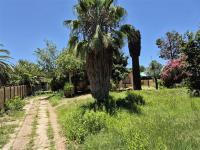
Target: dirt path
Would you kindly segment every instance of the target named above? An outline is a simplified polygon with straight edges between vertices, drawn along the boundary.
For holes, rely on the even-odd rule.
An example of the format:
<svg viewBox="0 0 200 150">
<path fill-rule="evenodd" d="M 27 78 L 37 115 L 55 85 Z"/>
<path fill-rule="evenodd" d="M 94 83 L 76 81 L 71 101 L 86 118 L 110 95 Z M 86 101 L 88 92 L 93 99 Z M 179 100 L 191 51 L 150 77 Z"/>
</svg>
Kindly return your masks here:
<svg viewBox="0 0 200 150">
<path fill-rule="evenodd" d="M 59 150 L 65 150 L 65 140 L 64 138 L 60 136 L 60 130 L 59 126 L 57 122 L 57 117 L 55 113 L 53 108 L 50 105 L 47 99 L 47 97 L 38 97 L 31 100 L 30 99 L 30 103 L 25 106 L 25 116 L 23 121 L 19 122 L 19 126 L 16 130 L 11 137 L 10 141 L 3 148 L 3 150 L 10 150 L 8 149 L 17 150 L 25 150 L 29 149 L 36 150 L 54 149 Z M 52 138 L 51 140 L 49 134 L 52 134 Z M 51 129 L 53 130 L 48 130 Z"/>
</svg>

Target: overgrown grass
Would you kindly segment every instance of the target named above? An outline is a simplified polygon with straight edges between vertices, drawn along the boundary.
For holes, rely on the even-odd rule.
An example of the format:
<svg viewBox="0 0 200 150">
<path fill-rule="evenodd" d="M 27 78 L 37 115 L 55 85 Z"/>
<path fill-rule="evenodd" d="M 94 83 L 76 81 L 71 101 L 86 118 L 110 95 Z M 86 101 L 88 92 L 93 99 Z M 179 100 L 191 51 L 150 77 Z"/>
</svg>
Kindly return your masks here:
<svg viewBox="0 0 200 150">
<path fill-rule="evenodd" d="M 0 149 L 7 143 L 9 139 L 9 135 L 14 132 L 14 130 L 16 127 L 16 125 L 1 125 L 0 123 Z"/>
<path fill-rule="evenodd" d="M 17 97 L 5 102 L 5 110 L 2 110 L 0 114 L 0 149 L 9 141 L 10 135 L 11 134 L 13 133 L 15 129 L 18 125 L 15 121 L 16 121 L 23 118 L 24 114 L 23 108 L 26 102 L 18 97 Z"/>
<path fill-rule="evenodd" d="M 150 149 L 148 150 L 167 149 L 185 150 L 187 149 L 200 150 L 200 98 L 192 98 L 188 96 L 186 89 L 179 88 L 176 89 L 148 90 L 134 92 L 144 98 L 146 104 L 143 106 L 139 106 L 140 113 L 131 112 L 127 109 L 123 107 L 119 108 L 114 115 L 110 115 L 104 111 L 99 111 L 95 112 L 92 110 L 87 109 L 87 107 L 82 107 L 83 104 L 86 105 L 90 99 L 64 105 L 58 108 L 58 116 L 65 136 L 70 140 L 69 149 L 77 148 L 82 149 L 99 149 L 103 150 L 112 149 Z M 123 99 L 126 95 L 126 91 L 121 93 L 110 93 L 117 101 Z"/>
<path fill-rule="evenodd" d="M 56 93 L 51 97 L 49 98 L 49 102 L 50 102 L 52 106 L 54 106 L 58 105 L 60 101 L 64 95 L 63 91 L 59 91 L 61 92 Z"/>
</svg>

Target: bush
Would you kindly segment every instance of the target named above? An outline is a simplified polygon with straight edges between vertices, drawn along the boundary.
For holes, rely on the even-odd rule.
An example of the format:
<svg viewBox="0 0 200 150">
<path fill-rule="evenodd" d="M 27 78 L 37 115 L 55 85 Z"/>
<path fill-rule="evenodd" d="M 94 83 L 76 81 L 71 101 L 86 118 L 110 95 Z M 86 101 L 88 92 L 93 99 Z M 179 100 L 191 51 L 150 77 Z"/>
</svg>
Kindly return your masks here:
<svg viewBox="0 0 200 150">
<path fill-rule="evenodd" d="M 193 33 L 188 34 L 188 40 L 185 44 L 183 50 L 184 54 L 187 56 L 186 59 L 186 69 L 188 73 L 189 71 L 189 76 L 186 83 L 187 83 L 187 86 L 190 91 L 190 93 L 194 96 L 200 96 L 200 71 L 199 73 L 200 67 L 199 63 L 200 61 L 200 30 L 199 30 L 195 33 L 197 34 L 191 34 Z"/>
<path fill-rule="evenodd" d="M 70 83 L 66 83 L 64 87 L 64 93 L 65 97 L 72 97 L 74 94 L 74 85 Z"/>
<path fill-rule="evenodd" d="M 101 130 L 105 128 L 107 114 L 104 112 L 94 112 L 93 110 L 89 111 L 84 111 L 83 109 L 79 109 L 79 110 L 72 111 L 67 114 L 63 120 L 62 120 L 65 131 L 65 135 L 71 140 L 76 141 L 79 143 L 83 143 L 85 139 L 88 135 L 95 134 L 99 133 Z"/>
<path fill-rule="evenodd" d="M 180 83 L 189 75 L 184 71 L 185 67 L 184 59 L 183 58 L 179 58 L 181 59 L 172 60 L 164 67 L 161 74 L 161 78 L 163 82 L 163 85 L 167 87 L 171 87 L 175 85 L 176 83 Z"/>
<path fill-rule="evenodd" d="M 16 97 L 16 98 L 6 101 L 5 106 L 5 111 L 21 111 L 25 105 L 25 101 L 20 98 L 21 97 Z"/>
</svg>

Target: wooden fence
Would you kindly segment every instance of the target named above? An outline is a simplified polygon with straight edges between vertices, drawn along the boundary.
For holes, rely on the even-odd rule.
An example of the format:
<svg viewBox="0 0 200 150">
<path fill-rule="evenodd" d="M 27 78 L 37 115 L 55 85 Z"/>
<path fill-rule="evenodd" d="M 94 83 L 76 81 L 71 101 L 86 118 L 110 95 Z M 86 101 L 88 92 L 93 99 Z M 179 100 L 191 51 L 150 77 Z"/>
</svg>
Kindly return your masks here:
<svg viewBox="0 0 200 150">
<path fill-rule="evenodd" d="M 0 88 L 0 108 L 1 110 L 4 106 L 5 102 L 15 97 L 25 98 L 29 93 L 28 93 L 29 91 L 26 85 L 19 85 L 21 86 L 16 86 L 4 87 Z"/>
</svg>

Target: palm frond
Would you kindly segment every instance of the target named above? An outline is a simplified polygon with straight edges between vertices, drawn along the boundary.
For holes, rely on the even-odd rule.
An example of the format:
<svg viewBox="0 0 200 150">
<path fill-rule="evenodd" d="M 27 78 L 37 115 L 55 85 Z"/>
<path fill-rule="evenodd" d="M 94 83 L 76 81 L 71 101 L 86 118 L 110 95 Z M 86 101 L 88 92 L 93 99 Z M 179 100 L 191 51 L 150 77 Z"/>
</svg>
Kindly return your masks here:
<svg viewBox="0 0 200 150">
<path fill-rule="evenodd" d="M 4 49 L 0 49 L 0 53 L 6 53 L 8 55 L 11 53 L 9 51 Z"/>
<path fill-rule="evenodd" d="M 74 49 L 78 42 L 79 38 L 76 36 L 71 36 L 68 43 L 69 47 L 69 49 Z"/>
<path fill-rule="evenodd" d="M 133 54 L 134 55 L 140 56 L 141 46 L 141 36 L 140 31 L 135 29 L 132 25 L 126 24 L 122 26 L 121 25 L 120 31 L 124 33 L 128 38 L 129 52 L 132 58 Z"/>
<path fill-rule="evenodd" d="M 109 8 L 111 5 L 115 0 L 104 0 L 104 6 L 107 8 Z"/>
<path fill-rule="evenodd" d="M 7 55 L 0 55 L 0 59 L 10 59 L 11 57 Z"/>
<path fill-rule="evenodd" d="M 79 29 L 80 25 L 80 21 L 78 20 L 67 20 L 63 22 L 65 23 L 63 24 L 67 27 L 69 27 L 73 29 L 71 30 L 75 30 Z"/>
<path fill-rule="evenodd" d="M 76 55 L 77 57 L 81 57 L 81 59 L 85 59 L 86 57 L 86 55 L 89 50 L 88 42 L 86 41 L 82 41 L 78 43 L 76 49 Z"/>
</svg>

